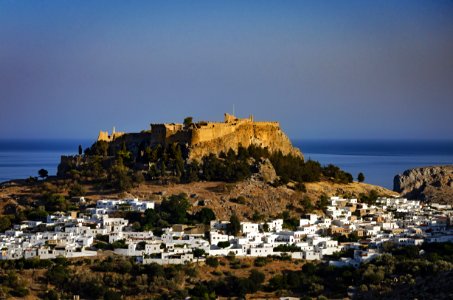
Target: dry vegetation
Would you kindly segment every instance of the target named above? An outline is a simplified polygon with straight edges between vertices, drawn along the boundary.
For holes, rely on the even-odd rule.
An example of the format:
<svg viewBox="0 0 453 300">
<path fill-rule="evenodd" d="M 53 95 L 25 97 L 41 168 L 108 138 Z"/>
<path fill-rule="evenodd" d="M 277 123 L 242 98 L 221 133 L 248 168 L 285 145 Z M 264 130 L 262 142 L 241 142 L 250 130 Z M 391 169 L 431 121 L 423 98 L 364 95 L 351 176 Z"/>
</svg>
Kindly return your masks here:
<svg viewBox="0 0 453 300">
<path fill-rule="evenodd" d="M 275 216 L 286 210 L 296 213 L 304 211 L 301 200 L 307 197 L 314 203 L 323 195 L 332 196 L 337 195 L 349 197 L 357 197 L 361 194 L 367 194 L 374 189 L 380 195 L 395 195 L 396 193 L 381 187 L 364 183 L 356 183 L 343 184 L 328 182 L 305 183 L 306 192 L 295 191 L 285 186 L 275 187 L 260 181 L 247 180 L 236 183 L 212 182 L 196 182 L 185 184 L 172 184 L 164 185 L 149 183 L 143 183 L 133 189 L 128 193 L 115 193 L 98 189 L 92 185 L 83 185 L 86 192 L 86 198 L 94 202 L 99 199 L 108 198 L 137 197 L 141 199 L 147 199 L 159 202 L 167 195 L 186 193 L 193 205 L 192 211 L 197 212 L 203 205 L 212 209 L 218 218 L 226 220 L 235 212 L 244 220 L 250 219 L 256 211 L 265 217 Z M 4 211 L 9 207 L 7 204 L 26 206 L 39 198 L 43 191 L 53 191 L 67 195 L 70 184 L 65 180 L 55 180 L 50 183 L 42 183 L 35 185 L 20 184 L 8 186 L 3 186 L 0 190 L 0 208 L 2 212 L 7 214 L 12 212 Z M 229 199 L 234 199 L 242 196 L 244 201 L 241 203 L 233 202 Z"/>
<path fill-rule="evenodd" d="M 98 189 L 92 185 L 83 185 L 86 192 L 86 198 L 94 202 L 99 199 L 108 198 L 137 197 L 141 199 L 147 199 L 159 202 L 166 195 L 185 193 L 188 195 L 193 206 L 192 210 L 196 211 L 201 208 L 200 204 L 210 208 L 215 212 L 217 218 L 227 220 L 235 211 L 243 220 L 250 219 L 255 212 L 267 217 L 275 216 L 285 210 L 300 212 L 303 207 L 301 200 L 307 197 L 314 203 L 323 195 L 332 196 L 337 195 L 349 197 L 357 197 L 361 194 L 366 194 L 375 189 L 379 195 L 396 195 L 396 193 L 381 187 L 363 183 L 342 184 L 329 182 L 306 183 L 306 192 L 296 191 L 285 186 L 274 187 L 261 181 L 249 179 L 238 183 L 210 182 L 196 182 L 185 184 L 175 184 L 161 185 L 147 182 L 131 189 L 129 193 L 117 193 Z M 41 183 L 34 185 L 27 185 L 22 182 L 8 186 L 4 185 L 0 189 L 0 209 L 5 214 L 12 213 L 7 211 L 12 205 L 27 206 L 40 197 L 42 192 L 50 190 L 67 195 L 70 185 L 69 180 L 54 180 L 49 183 Z M 229 200 L 242 196 L 244 200 L 242 203 L 233 202 Z"/>
</svg>

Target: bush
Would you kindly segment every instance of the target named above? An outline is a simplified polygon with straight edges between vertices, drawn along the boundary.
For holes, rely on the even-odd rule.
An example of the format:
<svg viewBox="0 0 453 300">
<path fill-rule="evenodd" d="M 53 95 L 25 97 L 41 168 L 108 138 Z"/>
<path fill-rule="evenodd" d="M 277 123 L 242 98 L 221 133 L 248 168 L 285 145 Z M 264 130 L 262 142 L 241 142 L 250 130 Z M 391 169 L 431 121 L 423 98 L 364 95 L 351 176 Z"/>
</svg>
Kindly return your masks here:
<svg viewBox="0 0 453 300">
<path fill-rule="evenodd" d="M 230 246 L 230 242 L 228 241 L 221 241 L 217 243 L 217 246 L 221 248 L 226 248 Z"/>
<path fill-rule="evenodd" d="M 296 246 L 297 245 L 280 245 L 276 247 L 275 246 L 273 250 L 276 252 L 300 252 L 301 250 L 301 248 Z"/>
<path fill-rule="evenodd" d="M 295 186 L 295 189 L 296 191 L 305 192 L 307 191 L 306 188 L 305 184 L 301 182 L 297 182 Z"/>
<path fill-rule="evenodd" d="M 125 241 L 124 239 L 120 239 L 122 240 L 118 240 L 112 243 L 111 245 L 113 249 L 117 249 L 118 248 L 123 249 L 127 249 L 128 247 L 128 246 Z"/>
<path fill-rule="evenodd" d="M 47 281 L 52 284 L 59 288 L 63 288 L 67 283 L 69 279 L 71 274 L 67 267 L 62 265 L 55 265 L 47 271 L 46 276 Z"/>
<path fill-rule="evenodd" d="M 254 261 L 254 266 L 257 267 L 262 267 L 269 263 L 270 261 L 271 260 L 267 257 L 257 257 Z"/>
<path fill-rule="evenodd" d="M 11 291 L 10 294 L 15 297 L 22 297 L 20 298 L 27 296 L 29 293 L 29 289 L 24 286 L 17 286 L 19 287 L 15 287 L 14 290 Z"/>
</svg>

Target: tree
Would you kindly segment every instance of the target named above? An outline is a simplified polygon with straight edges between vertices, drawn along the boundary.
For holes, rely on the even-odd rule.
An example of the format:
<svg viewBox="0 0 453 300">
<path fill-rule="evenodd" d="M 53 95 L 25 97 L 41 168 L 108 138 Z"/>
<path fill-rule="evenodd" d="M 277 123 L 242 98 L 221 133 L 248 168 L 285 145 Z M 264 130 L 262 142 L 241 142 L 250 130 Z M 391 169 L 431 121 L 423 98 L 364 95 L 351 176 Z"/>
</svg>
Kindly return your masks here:
<svg viewBox="0 0 453 300">
<path fill-rule="evenodd" d="M 193 251 L 193 253 L 194 257 L 199 258 L 205 255 L 205 250 L 204 250 L 200 248 L 195 248 Z"/>
<path fill-rule="evenodd" d="M 235 214 L 233 214 L 230 218 L 230 222 L 227 229 L 229 234 L 236 236 L 240 231 L 240 221 L 237 215 Z"/>
<path fill-rule="evenodd" d="M 27 215 L 27 219 L 37 221 L 45 221 L 48 214 L 46 210 L 42 206 L 28 212 Z"/>
<path fill-rule="evenodd" d="M 68 193 L 69 195 L 69 197 L 84 196 L 86 192 L 82 185 L 75 183 L 70 188 Z"/>
<path fill-rule="evenodd" d="M 106 156 L 108 155 L 109 149 L 109 143 L 105 141 L 98 141 L 92 145 L 90 153 L 92 154 L 90 155 Z"/>
<path fill-rule="evenodd" d="M 69 205 L 68 201 L 67 201 L 63 195 L 52 193 L 47 193 L 42 197 L 42 201 L 45 206 L 46 211 L 66 211 Z"/>
<path fill-rule="evenodd" d="M 0 232 L 3 232 L 7 230 L 11 227 L 11 222 L 9 217 L 5 216 L 0 216 Z"/>
<path fill-rule="evenodd" d="M 217 243 L 217 246 L 221 248 L 225 248 L 230 246 L 231 245 L 229 241 L 221 241 Z"/>
<path fill-rule="evenodd" d="M 255 269 L 253 269 L 250 274 L 249 277 L 250 280 L 255 283 L 256 286 L 258 287 L 264 282 L 265 278 L 265 274 Z"/>
<path fill-rule="evenodd" d="M 300 203 L 303 208 L 305 213 L 311 213 L 313 211 L 314 207 L 311 201 L 308 196 L 304 196 Z"/>
<path fill-rule="evenodd" d="M 81 155 L 82 155 L 83 152 L 82 145 L 79 145 L 78 148 L 78 154 Z"/>
<path fill-rule="evenodd" d="M 186 127 L 190 126 L 193 122 L 193 117 L 189 116 L 185 118 L 183 122 L 184 126 L 185 127 Z"/>
<path fill-rule="evenodd" d="M 190 207 L 190 203 L 187 198 L 187 194 L 182 193 L 178 195 L 171 195 L 168 199 L 164 199 L 161 203 L 160 208 L 160 214 L 165 217 L 166 221 L 167 221 L 171 224 L 187 224 L 187 211 Z"/>
<path fill-rule="evenodd" d="M 324 211 L 328 205 L 328 199 L 327 195 L 323 194 L 317 202 L 316 204 L 316 208 Z"/>
<path fill-rule="evenodd" d="M 198 212 L 194 215 L 195 219 L 201 223 L 205 224 L 209 224 L 210 222 L 211 221 L 216 219 L 215 213 L 212 210 L 212 209 L 204 207 Z"/>
<path fill-rule="evenodd" d="M 361 172 L 360 172 L 357 177 L 357 180 L 360 182 L 364 182 L 365 178 L 364 174 Z"/>
<path fill-rule="evenodd" d="M 44 178 L 48 177 L 48 171 L 44 169 L 41 169 L 38 171 L 39 177 Z"/>
<path fill-rule="evenodd" d="M 113 187 L 120 191 L 125 191 L 129 190 L 132 186 L 132 180 L 130 176 L 128 174 L 128 168 L 123 164 L 123 160 L 120 156 L 118 158 L 115 165 L 110 169 L 110 175 L 109 173 L 111 183 Z"/>
</svg>

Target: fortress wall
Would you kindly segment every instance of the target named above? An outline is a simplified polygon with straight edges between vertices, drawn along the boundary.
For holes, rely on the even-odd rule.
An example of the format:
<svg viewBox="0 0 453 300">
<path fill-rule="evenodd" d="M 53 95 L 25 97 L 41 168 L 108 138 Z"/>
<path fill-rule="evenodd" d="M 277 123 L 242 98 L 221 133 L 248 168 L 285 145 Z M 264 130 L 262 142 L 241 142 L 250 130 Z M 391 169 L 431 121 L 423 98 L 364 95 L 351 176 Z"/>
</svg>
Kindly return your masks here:
<svg viewBox="0 0 453 300">
<path fill-rule="evenodd" d="M 267 125 L 276 127 L 280 127 L 280 126 L 279 122 L 274 121 L 268 122 L 270 121 L 259 121 L 257 122 L 253 122 L 254 125 L 262 125 L 267 126 Z"/>
<path fill-rule="evenodd" d="M 191 143 L 193 145 L 204 142 L 212 140 L 235 132 L 237 126 L 223 123 L 217 124 L 209 124 L 205 127 L 197 128 L 193 130 L 193 133 Z"/>
<path fill-rule="evenodd" d="M 187 136 L 188 136 L 187 132 L 183 128 L 183 124 L 170 124 L 151 124 L 151 132 L 153 145 L 158 143 L 163 144 L 174 142 L 179 142 L 178 139 L 179 138 L 183 139 L 180 141 L 184 143 L 190 141 Z"/>
<path fill-rule="evenodd" d="M 166 141 L 167 144 L 177 143 L 184 144 L 190 144 L 192 139 L 192 131 L 188 130 L 182 130 L 175 133 L 167 138 Z"/>
<path fill-rule="evenodd" d="M 166 126 L 163 124 L 152 124 L 151 127 L 151 135 L 152 143 L 155 144 L 161 143 L 162 145 L 166 140 Z"/>
<path fill-rule="evenodd" d="M 203 122 L 196 123 L 195 125 L 200 125 L 201 123 L 201 126 L 197 128 L 213 127 L 214 126 L 219 125 L 234 124 L 232 123 L 219 122 L 211 121 L 207 122 L 203 121 Z"/>
<path fill-rule="evenodd" d="M 183 130 L 183 125 L 181 124 L 164 124 L 166 132 L 165 136 L 167 139 L 171 136 Z"/>
<path fill-rule="evenodd" d="M 152 134 L 149 132 L 143 132 L 139 133 L 131 133 L 125 134 L 119 137 L 112 142 L 111 142 L 109 147 L 110 149 L 110 153 L 114 153 L 117 151 L 121 148 L 123 142 L 126 144 L 128 149 L 135 155 L 138 153 L 138 150 L 141 143 L 144 143 L 150 145 L 152 144 Z"/>
</svg>

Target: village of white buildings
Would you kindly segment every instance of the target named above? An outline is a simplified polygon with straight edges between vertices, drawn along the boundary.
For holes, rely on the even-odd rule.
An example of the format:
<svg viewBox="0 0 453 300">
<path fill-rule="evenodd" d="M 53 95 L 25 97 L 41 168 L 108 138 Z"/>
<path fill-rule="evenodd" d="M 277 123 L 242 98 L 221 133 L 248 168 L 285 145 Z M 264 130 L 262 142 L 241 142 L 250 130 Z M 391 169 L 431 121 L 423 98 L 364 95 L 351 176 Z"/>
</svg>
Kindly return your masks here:
<svg viewBox="0 0 453 300">
<path fill-rule="evenodd" d="M 381 254 L 383 243 L 392 242 L 397 245 L 418 245 L 435 242 L 453 242 L 453 230 L 449 228 L 453 221 L 453 209 L 450 205 L 426 204 L 401 198 L 379 198 L 374 205 L 361 204 L 355 199 L 343 199 L 339 197 L 331 197 L 324 215 L 309 214 L 300 219 L 297 230 L 288 230 L 283 228 L 283 219 L 277 219 L 261 223 L 241 222 L 241 233 L 237 236 L 227 235 L 228 221 L 211 221 L 209 234 L 205 234 L 205 226 L 174 225 L 170 228 L 165 228 L 161 236 L 154 236 L 152 231 L 134 232 L 127 219 L 110 217 L 112 213 L 127 206 L 129 210 L 143 212 L 148 209 L 154 209 L 154 202 L 135 199 L 113 200 L 99 200 L 95 207 L 87 209 L 84 213 L 56 214 L 47 216 L 46 222 L 34 221 L 25 221 L 0 234 L 0 260 L 28 258 L 52 259 L 61 256 L 69 258 L 78 257 L 96 256 L 100 250 L 93 247 L 97 237 L 101 236 L 108 237 L 108 242 L 124 241 L 123 247 L 114 249 L 114 254 L 135 257 L 137 263 L 180 264 L 203 261 L 205 256 L 215 256 L 258 257 L 287 255 L 294 259 L 313 260 L 325 260 L 336 266 L 358 266 L 362 263 L 370 261 Z M 358 242 L 338 242 L 338 235 L 352 235 L 358 238 Z M 354 255 L 333 259 L 329 256 L 335 253 L 348 250 Z M 292 252 L 278 252 L 290 248 Z M 200 252 L 206 255 L 195 255 Z"/>
</svg>

